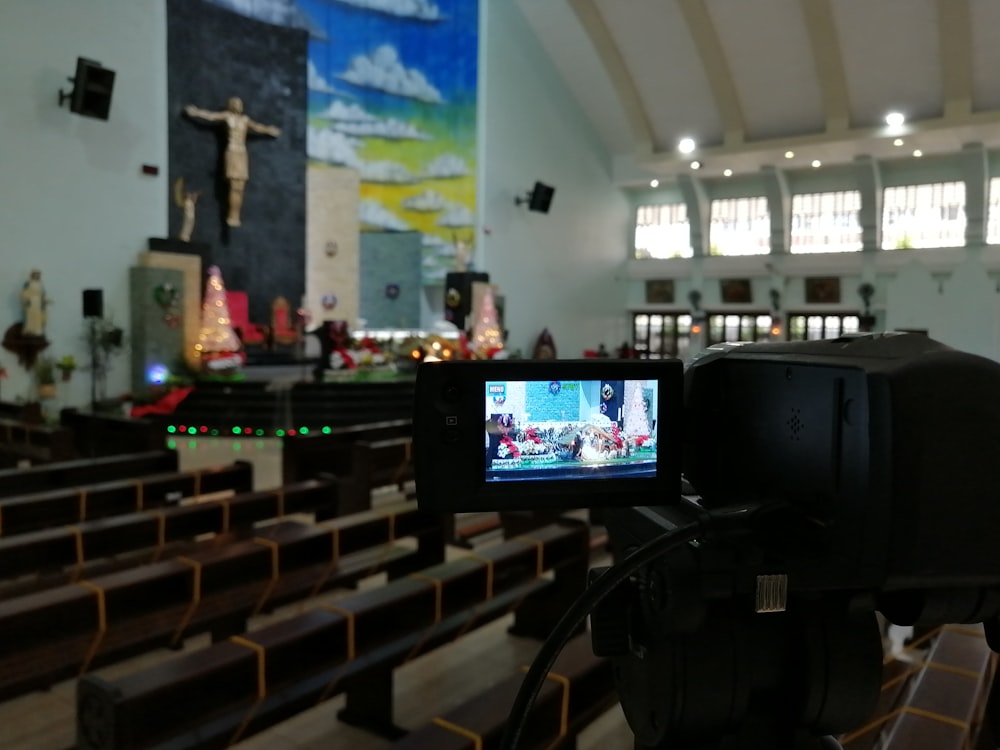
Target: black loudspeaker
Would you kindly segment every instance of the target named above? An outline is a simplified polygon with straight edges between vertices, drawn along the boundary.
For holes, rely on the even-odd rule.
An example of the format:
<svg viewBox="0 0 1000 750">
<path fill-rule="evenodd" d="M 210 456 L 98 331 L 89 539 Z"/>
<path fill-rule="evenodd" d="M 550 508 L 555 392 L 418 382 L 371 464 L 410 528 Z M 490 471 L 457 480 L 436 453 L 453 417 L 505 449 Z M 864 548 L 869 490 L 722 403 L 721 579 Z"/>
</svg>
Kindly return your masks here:
<svg viewBox="0 0 1000 750">
<path fill-rule="evenodd" d="M 529 210 L 542 213 L 548 213 L 550 208 L 555 188 L 540 182 L 536 182 L 533 187 L 530 193 L 523 197 L 519 197 L 515 198 L 515 204 L 520 205 L 527 203 Z"/>
<path fill-rule="evenodd" d="M 81 57 L 78 58 L 75 76 L 69 80 L 73 83 L 73 90 L 68 94 L 60 90 L 59 104 L 63 105 L 68 98 L 70 104 L 70 110 L 78 115 L 104 120 L 108 119 L 115 76 L 115 72 L 105 68 L 98 62 Z"/>
<path fill-rule="evenodd" d="M 478 281 L 489 282 L 489 274 L 482 272 L 454 272 L 446 274 L 445 287 L 445 305 L 444 314 L 445 320 L 453 323 L 461 330 L 465 330 L 467 318 L 472 314 L 472 291 L 473 283 Z"/>
<path fill-rule="evenodd" d="M 83 289 L 83 318 L 103 318 L 103 289 Z"/>
</svg>

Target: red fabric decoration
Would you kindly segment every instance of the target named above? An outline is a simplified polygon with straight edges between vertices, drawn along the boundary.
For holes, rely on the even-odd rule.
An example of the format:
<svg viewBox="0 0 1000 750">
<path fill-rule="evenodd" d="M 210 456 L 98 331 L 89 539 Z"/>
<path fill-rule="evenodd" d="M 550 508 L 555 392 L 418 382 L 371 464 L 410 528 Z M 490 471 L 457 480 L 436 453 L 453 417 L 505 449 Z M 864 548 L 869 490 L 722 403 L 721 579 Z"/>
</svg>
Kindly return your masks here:
<svg viewBox="0 0 1000 750">
<path fill-rule="evenodd" d="M 134 418 L 139 418 L 148 414 L 172 414 L 180 403 L 195 389 L 190 386 L 188 387 L 182 387 L 173 389 L 156 402 L 150 405 L 134 406 L 131 410 L 130 415 Z"/>
</svg>

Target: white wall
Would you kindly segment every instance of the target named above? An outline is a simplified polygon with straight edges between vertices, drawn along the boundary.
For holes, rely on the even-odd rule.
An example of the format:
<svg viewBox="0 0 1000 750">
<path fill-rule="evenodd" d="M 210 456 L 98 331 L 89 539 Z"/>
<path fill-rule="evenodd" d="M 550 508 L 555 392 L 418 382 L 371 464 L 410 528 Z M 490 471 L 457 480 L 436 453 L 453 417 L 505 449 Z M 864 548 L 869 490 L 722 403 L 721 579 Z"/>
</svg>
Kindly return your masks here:
<svg viewBox="0 0 1000 750">
<path fill-rule="evenodd" d="M 0 174 L 3 178 L 3 198 L 0 202 L 0 332 L 21 319 L 17 295 L 31 268 L 40 268 L 51 303 L 47 335 L 52 344 L 45 352 L 57 358 L 71 353 L 82 365 L 86 358 L 81 307 L 81 289 L 104 288 L 106 314 L 129 330 L 128 270 L 150 236 L 165 237 L 167 200 L 166 63 L 166 20 L 163 0 L 3 0 L 0 10 Z M 82 118 L 58 106 L 58 90 L 69 89 L 78 56 L 90 58 L 117 72 L 109 121 Z M 26 394 L 30 380 L 12 353 L 0 349 L 0 362 L 10 374 L 0 393 L 5 401 Z M 78 371 L 70 384 L 62 385 L 57 406 L 89 403 L 89 374 Z M 124 354 L 114 361 L 108 383 L 108 395 L 122 394 L 128 387 L 129 362 Z M 142 176 L 141 166 L 148 163 L 160 167 L 159 177 Z"/>
<path fill-rule="evenodd" d="M 477 269 L 488 271 L 506 299 L 506 326 L 510 332 L 509 347 L 530 355 L 538 334 L 547 326 L 554 338 L 560 358 L 580 356 L 585 348 L 596 348 L 602 341 L 611 350 L 629 338 L 624 311 L 626 284 L 620 277 L 630 212 L 624 194 L 612 184 L 609 155 L 584 114 L 560 78 L 514 0 L 482 0 L 480 75 L 479 201 L 482 226 L 476 254 Z M 514 198 L 528 192 L 537 179 L 556 188 L 550 214 L 533 213 L 514 205 Z"/>
</svg>

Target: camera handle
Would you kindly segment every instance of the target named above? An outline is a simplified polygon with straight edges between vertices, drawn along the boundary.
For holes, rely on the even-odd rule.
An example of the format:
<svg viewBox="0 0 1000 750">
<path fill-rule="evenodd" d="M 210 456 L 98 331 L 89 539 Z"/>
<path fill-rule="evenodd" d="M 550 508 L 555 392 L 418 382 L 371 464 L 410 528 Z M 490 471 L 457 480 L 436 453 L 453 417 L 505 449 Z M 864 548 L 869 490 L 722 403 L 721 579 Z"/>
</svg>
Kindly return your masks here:
<svg viewBox="0 0 1000 750">
<path fill-rule="evenodd" d="M 715 600 L 703 595 L 695 602 L 684 580 L 669 583 L 663 563 L 655 564 L 613 594 L 591 615 L 594 652 L 611 658 L 622 708 L 635 737 L 635 750 L 746 750 L 765 747 L 776 750 L 826 750 L 840 746 L 831 736 L 860 727 L 874 712 L 882 679 L 882 641 L 874 611 L 855 612 L 843 596 L 820 594 L 790 598 L 784 612 L 756 613 L 752 594 L 732 594 Z M 670 608 L 671 590 L 684 605 Z M 649 581 L 661 581 L 658 590 Z"/>
</svg>

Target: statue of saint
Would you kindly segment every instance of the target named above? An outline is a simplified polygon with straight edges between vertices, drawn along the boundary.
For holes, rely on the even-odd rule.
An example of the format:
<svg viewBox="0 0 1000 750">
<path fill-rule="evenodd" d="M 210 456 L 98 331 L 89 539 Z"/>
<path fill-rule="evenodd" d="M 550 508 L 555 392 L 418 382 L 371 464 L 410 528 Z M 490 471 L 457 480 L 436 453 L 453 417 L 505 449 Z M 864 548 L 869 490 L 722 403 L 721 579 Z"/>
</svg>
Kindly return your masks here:
<svg viewBox="0 0 1000 750">
<path fill-rule="evenodd" d="M 245 114 L 243 102 L 239 97 L 231 97 L 228 102 L 227 109 L 222 111 L 212 111 L 204 110 L 192 105 L 185 106 L 184 112 L 190 117 L 212 122 L 221 122 L 225 124 L 228 134 L 227 148 L 225 154 L 225 176 L 229 185 L 229 200 L 227 222 L 228 226 L 241 226 L 240 216 L 246 184 L 249 178 L 249 170 L 246 140 L 248 132 L 277 137 L 282 133 L 279 128 L 258 123 Z"/>
<path fill-rule="evenodd" d="M 175 182 L 175 203 L 183 209 L 183 219 L 182 226 L 179 233 L 179 240 L 186 242 L 190 242 L 195 223 L 196 215 L 196 206 L 201 193 L 185 190 L 183 178 L 178 178 Z"/>
<path fill-rule="evenodd" d="M 23 313 L 22 329 L 21 334 L 26 337 L 43 337 L 45 332 L 47 299 L 41 280 L 41 270 L 35 269 L 30 272 L 29 280 L 24 285 L 20 295 Z"/>
</svg>

